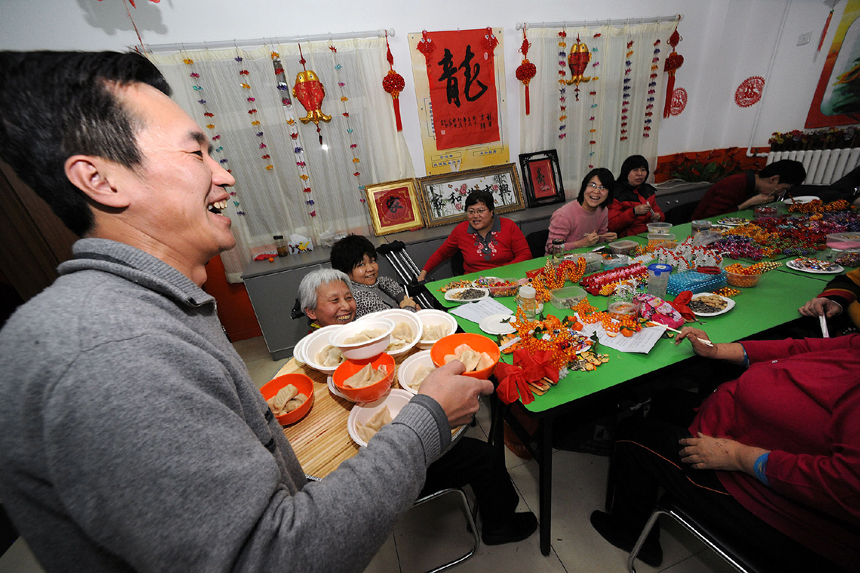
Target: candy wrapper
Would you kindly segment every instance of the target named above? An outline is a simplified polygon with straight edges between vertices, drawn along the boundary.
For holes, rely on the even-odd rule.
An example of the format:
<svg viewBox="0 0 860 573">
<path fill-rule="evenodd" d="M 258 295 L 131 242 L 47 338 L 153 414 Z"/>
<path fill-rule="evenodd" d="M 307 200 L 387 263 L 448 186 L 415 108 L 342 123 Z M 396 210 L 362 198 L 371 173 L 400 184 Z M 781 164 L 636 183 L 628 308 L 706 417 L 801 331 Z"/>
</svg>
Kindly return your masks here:
<svg viewBox="0 0 860 573">
<path fill-rule="evenodd" d="M 684 324 L 684 320 L 680 313 L 669 303 L 661 298 L 651 295 L 642 293 L 635 296 L 632 300 L 639 305 L 639 309 L 640 317 L 649 321 L 661 324 L 677 329 Z"/>
<path fill-rule="evenodd" d="M 311 251 L 313 250 L 313 244 L 311 239 L 298 234 L 292 234 L 290 237 L 288 246 L 291 254 L 302 252 Z"/>
</svg>

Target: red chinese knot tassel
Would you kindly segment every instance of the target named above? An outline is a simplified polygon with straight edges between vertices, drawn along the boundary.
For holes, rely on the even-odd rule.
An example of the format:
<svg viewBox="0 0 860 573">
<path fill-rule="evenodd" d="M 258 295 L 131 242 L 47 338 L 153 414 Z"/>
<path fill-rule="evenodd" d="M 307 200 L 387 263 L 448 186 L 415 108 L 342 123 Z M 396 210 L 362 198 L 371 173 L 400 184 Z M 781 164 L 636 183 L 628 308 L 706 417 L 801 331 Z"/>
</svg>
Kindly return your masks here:
<svg viewBox="0 0 860 573">
<path fill-rule="evenodd" d="M 403 77 L 393 69 L 394 59 L 388 44 L 387 31 L 386 34 L 387 60 L 391 68 L 382 82 L 384 90 L 392 96 L 393 106 L 395 115 L 397 132 L 402 131 L 402 125 L 399 101 L 399 95 L 405 87 L 405 81 Z"/>
<path fill-rule="evenodd" d="M 666 89 L 664 110 L 663 111 L 663 117 L 667 119 L 670 115 L 671 102 L 673 95 L 675 83 L 675 72 L 683 65 L 684 59 L 682 55 L 678 54 L 675 50 L 676 47 L 681 40 L 681 38 L 676 29 L 667 41 L 672 46 L 673 52 L 669 54 L 664 63 L 664 71 L 669 74 Z"/>
<path fill-rule="evenodd" d="M 516 69 L 516 78 L 524 84 L 525 88 L 525 105 L 526 115 L 530 115 L 530 102 L 529 85 L 530 81 L 536 74 L 536 66 L 527 59 L 527 55 L 530 45 L 526 37 L 526 32 L 524 27 L 523 32 L 523 41 L 520 50 L 524 57 L 523 61 L 520 66 Z"/>
</svg>

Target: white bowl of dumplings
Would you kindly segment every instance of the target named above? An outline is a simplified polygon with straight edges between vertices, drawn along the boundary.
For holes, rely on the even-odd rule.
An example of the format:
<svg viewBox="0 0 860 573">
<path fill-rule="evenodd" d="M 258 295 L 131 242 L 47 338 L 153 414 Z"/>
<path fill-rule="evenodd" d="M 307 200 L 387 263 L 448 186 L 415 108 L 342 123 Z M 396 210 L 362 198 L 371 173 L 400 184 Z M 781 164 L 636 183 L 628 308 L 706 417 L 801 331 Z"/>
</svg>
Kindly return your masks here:
<svg viewBox="0 0 860 573">
<path fill-rule="evenodd" d="M 294 353 L 298 359 L 312 368 L 327 374 L 332 374 L 340 364 L 346 360 L 339 348 L 330 344 L 329 337 L 343 327 L 342 325 L 330 325 L 319 329 L 300 340 L 294 349 Z"/>
<path fill-rule="evenodd" d="M 422 334 L 420 339 L 417 344 L 418 348 L 424 350 L 428 350 L 440 339 L 455 333 L 458 327 L 456 319 L 452 316 L 442 311 L 431 309 L 423 309 L 414 314 L 422 322 Z"/>
<path fill-rule="evenodd" d="M 370 319 L 357 321 L 343 326 L 329 336 L 329 344 L 339 348 L 344 357 L 350 360 L 364 360 L 372 358 L 384 352 L 388 346 L 395 327 L 394 321 L 384 317 L 375 317 Z"/>
<path fill-rule="evenodd" d="M 365 447 L 370 438 L 383 426 L 395 418 L 403 407 L 412 399 L 413 395 L 404 390 L 392 389 L 387 395 L 374 402 L 356 405 L 351 410 L 348 419 L 348 432 L 351 438 L 360 446 Z"/>
<path fill-rule="evenodd" d="M 437 368 L 433 361 L 429 350 L 425 350 L 412 355 L 404 360 L 397 371 L 398 381 L 401 387 L 414 395 L 417 394 L 421 384 L 426 377 L 431 372 Z"/>
<path fill-rule="evenodd" d="M 368 314 L 359 318 L 356 322 L 371 320 L 378 318 L 384 318 L 392 320 L 395 324 L 395 327 L 391 334 L 391 338 L 388 345 L 384 351 L 390 355 L 397 356 L 407 353 L 419 342 L 423 327 L 421 322 L 414 312 L 400 309 L 389 309 Z"/>
</svg>

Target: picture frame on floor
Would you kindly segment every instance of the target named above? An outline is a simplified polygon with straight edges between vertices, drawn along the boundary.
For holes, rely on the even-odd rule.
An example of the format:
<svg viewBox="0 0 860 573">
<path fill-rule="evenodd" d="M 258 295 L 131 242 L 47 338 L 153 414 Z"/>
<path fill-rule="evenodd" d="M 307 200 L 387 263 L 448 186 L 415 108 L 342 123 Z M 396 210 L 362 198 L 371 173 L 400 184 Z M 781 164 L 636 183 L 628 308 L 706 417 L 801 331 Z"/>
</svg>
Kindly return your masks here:
<svg viewBox="0 0 860 573">
<path fill-rule="evenodd" d="M 367 205 L 370 211 L 374 234 L 380 236 L 403 231 L 419 229 L 424 227 L 420 202 L 417 195 L 415 178 L 394 181 L 367 185 L 365 189 Z"/>
<path fill-rule="evenodd" d="M 506 164 L 451 173 L 427 176 L 419 179 L 420 195 L 428 227 L 440 226 L 465 220 L 465 201 L 470 193 L 477 190 L 490 192 L 493 196 L 495 213 L 499 214 L 526 209 L 521 186 L 515 163 Z"/>
<path fill-rule="evenodd" d="M 520 154 L 519 159 L 527 199 L 529 208 L 564 202 L 565 196 L 558 158 L 556 150 L 547 150 L 533 153 Z"/>
</svg>

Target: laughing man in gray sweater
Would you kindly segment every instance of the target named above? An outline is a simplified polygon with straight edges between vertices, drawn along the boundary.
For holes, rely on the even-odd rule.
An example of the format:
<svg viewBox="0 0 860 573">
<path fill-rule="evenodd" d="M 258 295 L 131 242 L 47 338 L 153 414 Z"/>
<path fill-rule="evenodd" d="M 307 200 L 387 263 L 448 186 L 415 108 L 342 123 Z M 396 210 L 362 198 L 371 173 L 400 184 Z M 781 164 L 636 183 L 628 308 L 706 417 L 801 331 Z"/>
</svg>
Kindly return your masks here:
<svg viewBox="0 0 860 573">
<path fill-rule="evenodd" d="M 57 282 L 16 312 L 0 334 L 0 497 L 19 531 L 47 571 L 358 571 L 363 569 L 421 490 L 427 467 L 450 443 L 450 426 L 465 423 L 477 411 L 479 395 L 492 392 L 492 383 L 460 376 L 462 365 L 453 362 L 423 384 L 421 393 L 361 452 L 319 483 L 307 483 L 294 453 L 221 328 L 214 299 L 199 287 L 206 279 L 205 262 L 236 244 L 223 210 L 234 178 L 210 157 L 207 135 L 168 96 L 170 89 L 157 69 L 140 55 L 108 53 L 5 53 L 0 53 L 0 154 L 82 240 L 74 245 L 74 259 L 61 265 Z"/>
</svg>

